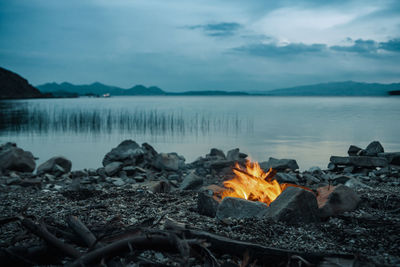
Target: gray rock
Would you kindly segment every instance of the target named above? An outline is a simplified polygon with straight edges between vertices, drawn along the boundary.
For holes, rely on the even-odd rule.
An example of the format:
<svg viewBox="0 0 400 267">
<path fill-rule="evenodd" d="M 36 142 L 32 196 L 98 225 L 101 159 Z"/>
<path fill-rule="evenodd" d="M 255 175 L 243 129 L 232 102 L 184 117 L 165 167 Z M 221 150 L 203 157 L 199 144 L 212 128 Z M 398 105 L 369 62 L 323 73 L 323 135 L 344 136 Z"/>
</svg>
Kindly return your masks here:
<svg viewBox="0 0 400 267">
<path fill-rule="evenodd" d="M 286 173 L 278 172 L 277 174 L 276 172 L 275 179 L 280 183 L 290 183 L 297 184 L 299 182 L 297 178 L 297 175 L 292 173 Z"/>
<path fill-rule="evenodd" d="M 223 151 L 216 148 L 212 148 L 209 154 L 210 156 L 214 156 L 224 159 L 226 159 L 226 157 Z"/>
<path fill-rule="evenodd" d="M 185 157 L 181 156 L 176 153 L 161 153 L 159 154 L 158 154 L 154 161 L 153 166 L 158 169 L 163 170 L 177 171 L 185 167 Z"/>
<path fill-rule="evenodd" d="M 336 175 L 338 176 L 334 176 L 331 180 L 333 185 L 344 184 L 349 180 L 352 178 L 352 177 L 344 175 Z"/>
<path fill-rule="evenodd" d="M 96 169 L 91 168 L 87 170 L 87 174 L 90 176 L 96 176 L 97 174 L 97 173 Z"/>
<path fill-rule="evenodd" d="M 219 220 L 223 220 L 229 218 L 235 219 L 256 218 L 260 218 L 264 216 L 267 211 L 268 207 L 265 203 L 250 201 L 244 199 L 231 197 L 225 197 L 219 205 L 217 209 L 216 216 Z"/>
<path fill-rule="evenodd" d="M 310 174 L 306 173 L 304 173 L 303 176 L 306 180 L 308 185 L 317 184 L 321 182 L 322 181 L 318 178 Z"/>
<path fill-rule="evenodd" d="M 134 180 L 137 182 L 144 182 L 146 178 L 146 177 L 142 175 L 138 175 L 134 177 Z"/>
<path fill-rule="evenodd" d="M 335 164 L 331 162 L 330 161 L 327 167 L 328 170 L 333 171 L 337 168 L 336 164 Z"/>
<path fill-rule="evenodd" d="M 203 178 L 195 174 L 195 171 L 191 171 L 190 173 L 185 176 L 180 186 L 180 189 L 183 190 L 195 190 L 200 188 L 203 184 Z"/>
<path fill-rule="evenodd" d="M 116 186 L 121 186 L 125 185 L 125 183 L 122 178 L 113 178 L 113 182 L 112 183 Z"/>
<path fill-rule="evenodd" d="M 353 172 L 355 168 L 353 167 L 355 166 L 348 166 L 344 168 L 343 171 L 344 173 L 348 173 L 349 174 Z"/>
<path fill-rule="evenodd" d="M 99 176 L 103 178 L 107 177 L 107 175 L 105 171 L 105 168 L 103 167 L 99 168 L 96 170 L 96 171 Z"/>
<path fill-rule="evenodd" d="M 361 155 L 361 154 L 363 150 L 363 149 L 353 145 L 351 145 L 348 150 L 348 155 L 351 156 L 357 156 Z"/>
<path fill-rule="evenodd" d="M 314 167 L 309 168 L 308 172 L 310 172 L 310 173 L 319 175 L 323 173 L 321 169 L 317 166 L 312 166 Z"/>
<path fill-rule="evenodd" d="M 165 181 L 159 181 L 157 182 L 151 186 L 151 191 L 154 193 L 167 193 L 171 191 L 171 186 L 169 182 Z"/>
<path fill-rule="evenodd" d="M 348 187 L 343 185 L 338 185 L 329 196 L 325 204 L 319 209 L 321 217 L 327 217 L 340 214 L 347 211 L 351 211 L 357 208 L 358 205 L 361 200 L 358 195 L 354 191 L 354 190 Z"/>
<path fill-rule="evenodd" d="M 108 164 L 104 167 L 105 172 L 108 176 L 112 176 L 116 174 L 121 170 L 123 163 L 121 162 L 112 162 Z"/>
<path fill-rule="evenodd" d="M 79 178 L 88 176 L 88 173 L 86 171 L 82 170 L 78 170 L 76 171 L 72 171 L 71 174 L 71 178 Z"/>
<path fill-rule="evenodd" d="M 140 167 L 136 166 L 126 166 L 122 168 L 123 172 L 124 170 L 127 176 L 134 176 L 136 174 L 141 174 L 146 173 L 146 170 Z"/>
<path fill-rule="evenodd" d="M 225 158 L 229 161 L 234 161 L 239 160 L 239 148 L 235 148 L 236 149 L 229 150 L 227 153 L 227 157 Z"/>
<path fill-rule="evenodd" d="M 235 165 L 235 161 L 223 160 L 213 160 L 215 161 L 206 162 L 204 165 L 205 168 L 213 169 L 218 170 L 228 167 L 233 167 Z"/>
<path fill-rule="evenodd" d="M 379 141 L 373 141 L 366 147 L 365 151 L 365 155 L 368 156 L 376 156 L 379 154 L 377 153 L 382 153 L 384 152 L 384 148 L 383 147 L 380 143 Z"/>
<path fill-rule="evenodd" d="M 136 158 L 144 155 L 145 151 L 142 149 L 140 147 L 135 141 L 131 140 L 126 140 L 121 143 L 115 148 L 113 148 L 110 152 L 106 154 L 102 162 L 103 166 L 105 166 L 111 163 L 112 162 L 118 161 L 123 162 L 127 160 L 131 160 L 135 162 L 136 162 Z"/>
<path fill-rule="evenodd" d="M 207 190 L 199 193 L 197 201 L 197 207 L 199 214 L 200 214 L 211 217 L 215 217 L 219 204 L 219 203 L 214 196 L 212 192 L 210 194 L 209 190 Z"/>
<path fill-rule="evenodd" d="M 63 175 L 61 174 L 67 173 L 71 171 L 72 164 L 71 161 L 64 157 L 60 156 L 56 156 L 51 158 L 37 167 L 37 174 L 40 175 L 46 173 L 52 174 L 58 176 Z"/>
<path fill-rule="evenodd" d="M 354 189 L 363 188 L 371 189 L 373 188 L 365 184 L 354 178 L 352 178 L 350 179 L 344 183 L 344 185 L 350 188 Z"/>
<path fill-rule="evenodd" d="M 379 157 L 383 157 L 387 159 L 390 164 L 396 165 L 400 165 L 400 152 L 389 152 L 384 153 L 379 153 L 378 155 Z"/>
<path fill-rule="evenodd" d="M 22 149 L 17 147 L 15 143 L 7 143 L 0 146 L 0 170 L 4 171 L 5 170 L 12 170 L 22 172 L 33 172 L 36 166 L 35 160 L 31 152 L 25 151 Z"/>
<path fill-rule="evenodd" d="M 370 167 L 368 168 L 374 167 L 372 168 L 379 167 L 384 167 L 388 166 L 388 162 L 386 158 L 382 157 L 357 156 L 344 157 L 336 156 L 331 156 L 330 161 L 332 163 L 336 165 L 351 165 L 359 167 Z"/>
<path fill-rule="evenodd" d="M 260 163 L 260 167 L 265 171 L 267 171 L 271 168 L 278 170 L 283 170 L 290 169 L 294 171 L 295 170 L 299 169 L 299 167 L 295 159 L 278 159 L 271 157 L 270 156 L 269 161 Z"/>
<path fill-rule="evenodd" d="M 317 201 L 315 196 L 312 192 L 296 187 L 288 187 L 272 202 L 263 218 L 268 220 L 279 221 L 285 222 L 291 224 L 304 223 L 319 222 L 318 207 Z"/>
</svg>

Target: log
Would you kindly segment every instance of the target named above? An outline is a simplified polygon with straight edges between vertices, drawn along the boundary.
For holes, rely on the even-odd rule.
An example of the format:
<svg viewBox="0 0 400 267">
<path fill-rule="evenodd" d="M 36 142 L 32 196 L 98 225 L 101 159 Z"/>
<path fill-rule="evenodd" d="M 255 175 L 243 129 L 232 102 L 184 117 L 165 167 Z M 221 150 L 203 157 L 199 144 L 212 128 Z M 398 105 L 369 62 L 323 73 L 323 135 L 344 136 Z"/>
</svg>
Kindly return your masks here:
<svg viewBox="0 0 400 267">
<path fill-rule="evenodd" d="M 79 258 L 81 255 L 81 253 L 69 244 L 66 244 L 50 233 L 43 222 L 39 225 L 35 224 L 32 220 L 25 218 L 21 221 L 22 225 L 34 234 L 43 239 L 50 245 L 54 246 L 56 248 L 61 252 L 66 255 L 73 258 Z"/>
<path fill-rule="evenodd" d="M 179 252 L 177 246 L 178 245 L 174 243 L 174 239 L 168 235 L 154 234 L 145 234 L 147 235 L 137 236 L 120 240 L 100 248 L 94 250 L 83 255 L 72 263 L 70 266 L 73 267 L 77 267 L 90 264 L 94 264 L 103 258 L 107 258 L 126 253 L 132 251 L 133 249 L 142 250 L 150 250 L 170 252 Z M 185 240 L 189 245 L 194 244 L 198 244 L 198 240 Z"/>
<path fill-rule="evenodd" d="M 176 226 L 173 221 L 167 220 L 165 224 L 165 228 L 180 234 L 188 238 L 200 240 L 205 240 L 209 245 L 208 250 L 222 254 L 230 254 L 239 257 L 243 257 L 244 252 L 248 251 L 250 258 L 259 262 L 265 262 L 279 264 L 283 262 L 287 262 L 294 255 L 299 256 L 314 264 L 316 264 L 327 258 L 331 258 L 354 259 L 354 256 L 349 254 L 314 253 L 310 253 L 274 248 L 248 242 L 235 240 L 207 232 L 198 230 L 193 230 Z"/>
<path fill-rule="evenodd" d="M 89 248 L 93 246 L 96 242 L 97 240 L 93 233 L 75 216 L 70 215 L 72 216 L 68 216 L 67 221 L 67 222 L 70 227 L 85 243 Z"/>
</svg>

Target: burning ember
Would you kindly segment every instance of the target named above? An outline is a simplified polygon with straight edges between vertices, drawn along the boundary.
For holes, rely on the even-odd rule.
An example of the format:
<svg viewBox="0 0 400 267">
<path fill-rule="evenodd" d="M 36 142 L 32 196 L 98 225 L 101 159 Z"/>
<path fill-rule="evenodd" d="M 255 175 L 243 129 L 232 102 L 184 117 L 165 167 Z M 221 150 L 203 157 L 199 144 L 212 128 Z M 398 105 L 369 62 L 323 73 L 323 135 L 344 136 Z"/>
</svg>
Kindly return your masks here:
<svg viewBox="0 0 400 267">
<path fill-rule="evenodd" d="M 248 161 L 246 164 L 246 170 L 242 170 L 237 163 L 232 171 L 237 175 L 232 179 L 224 182 L 224 185 L 227 189 L 221 192 L 221 198 L 230 197 L 242 198 L 247 200 L 263 202 L 269 205 L 289 186 L 296 186 L 298 185 L 286 184 L 279 184 L 277 180 L 273 178 L 276 173 L 272 168 L 266 173 L 263 171 L 257 162 L 252 163 Z M 311 189 L 301 187 L 308 190 Z"/>
</svg>

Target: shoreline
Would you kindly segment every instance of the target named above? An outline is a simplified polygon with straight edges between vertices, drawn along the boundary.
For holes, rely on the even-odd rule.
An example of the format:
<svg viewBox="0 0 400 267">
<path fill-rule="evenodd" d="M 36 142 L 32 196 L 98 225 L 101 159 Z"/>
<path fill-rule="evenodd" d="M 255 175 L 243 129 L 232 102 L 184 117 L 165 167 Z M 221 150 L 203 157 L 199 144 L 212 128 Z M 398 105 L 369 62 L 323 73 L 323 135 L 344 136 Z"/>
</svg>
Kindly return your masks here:
<svg viewBox="0 0 400 267">
<path fill-rule="evenodd" d="M 197 229 L 230 238 L 281 249 L 289 249 L 300 253 L 311 252 L 323 255 L 327 253 L 342 253 L 359 256 L 357 260 L 364 263 L 396 265 L 400 263 L 398 240 L 395 233 L 400 225 L 400 216 L 396 210 L 400 204 L 400 166 L 391 164 L 397 161 L 397 154 L 381 154 L 379 145 L 373 142 L 365 149 L 354 147 L 348 151 L 354 156 L 335 158 L 331 158 L 331 170 L 315 168 L 300 172 L 295 160 L 273 159 L 260 163 L 264 171 L 272 167 L 278 171 L 274 178 L 280 183 L 292 183 L 308 187 L 313 191 L 325 186 L 344 186 L 352 189 L 361 199 L 356 209 L 331 215 L 314 222 L 293 224 L 286 220 L 272 220 L 254 217 L 239 219 L 212 217 L 199 210 L 204 192 L 216 192 L 217 188 L 223 186 L 223 182 L 234 177 L 231 164 L 238 163 L 241 167 L 246 161 L 247 155 L 236 149 L 230 151 L 226 154 L 218 149 L 211 149 L 210 153 L 189 164 L 185 164 L 184 159 L 176 153 L 159 153 L 146 143 L 140 146 L 131 140 L 126 140 L 105 155 L 103 162 L 104 168 L 70 171 L 70 163 L 68 159 L 57 157 L 37 168 L 37 173 L 3 170 L 0 176 L 1 210 L 4 217 L 13 217 L 22 212 L 36 220 L 43 218 L 48 225 L 56 228 L 64 225 L 70 215 L 78 216 L 97 236 L 105 235 L 105 231 L 119 232 L 130 227 L 141 225 L 148 220 L 159 221 L 153 228 L 162 230 L 166 222 L 170 220 L 185 224 L 192 229 Z M 22 229 L 17 221 L 2 225 L 0 250 L 35 243 L 33 235 L 15 243 L 14 239 Z M 141 256 L 152 262 L 174 266 L 179 266 L 178 257 L 162 252 L 155 253 L 143 249 Z M 234 260 L 235 257 L 224 258 L 217 253 L 216 257 L 219 262 Z M 0 163 L 6 149 L 4 144 L 0 150 Z M 375 149 L 374 156 L 362 153 L 369 153 Z M 9 144 L 8 149 L 19 148 Z M 193 259 L 194 264 L 200 259 Z"/>
</svg>

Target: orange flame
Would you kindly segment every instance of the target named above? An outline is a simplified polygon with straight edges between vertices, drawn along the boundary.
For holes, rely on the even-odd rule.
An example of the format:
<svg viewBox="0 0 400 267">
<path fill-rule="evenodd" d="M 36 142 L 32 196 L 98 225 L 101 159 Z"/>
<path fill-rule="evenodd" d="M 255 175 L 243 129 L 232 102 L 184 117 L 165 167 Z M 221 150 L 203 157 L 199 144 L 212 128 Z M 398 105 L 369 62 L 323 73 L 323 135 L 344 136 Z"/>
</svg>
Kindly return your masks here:
<svg viewBox="0 0 400 267">
<path fill-rule="evenodd" d="M 269 178 L 273 176 L 275 171 L 271 168 L 266 174 L 261 168 L 257 162 L 253 163 L 247 161 L 246 166 L 246 171 L 242 170 L 237 163 L 232 171 L 237 175 L 232 179 L 224 182 L 224 185 L 227 189 L 221 192 L 221 198 L 232 197 L 242 198 L 248 200 L 257 201 L 265 203 L 268 205 L 272 202 L 289 186 L 296 186 L 298 185 L 286 184 L 279 184 L 277 180 Z M 309 190 L 311 189 L 305 188 L 303 188 Z"/>
</svg>

